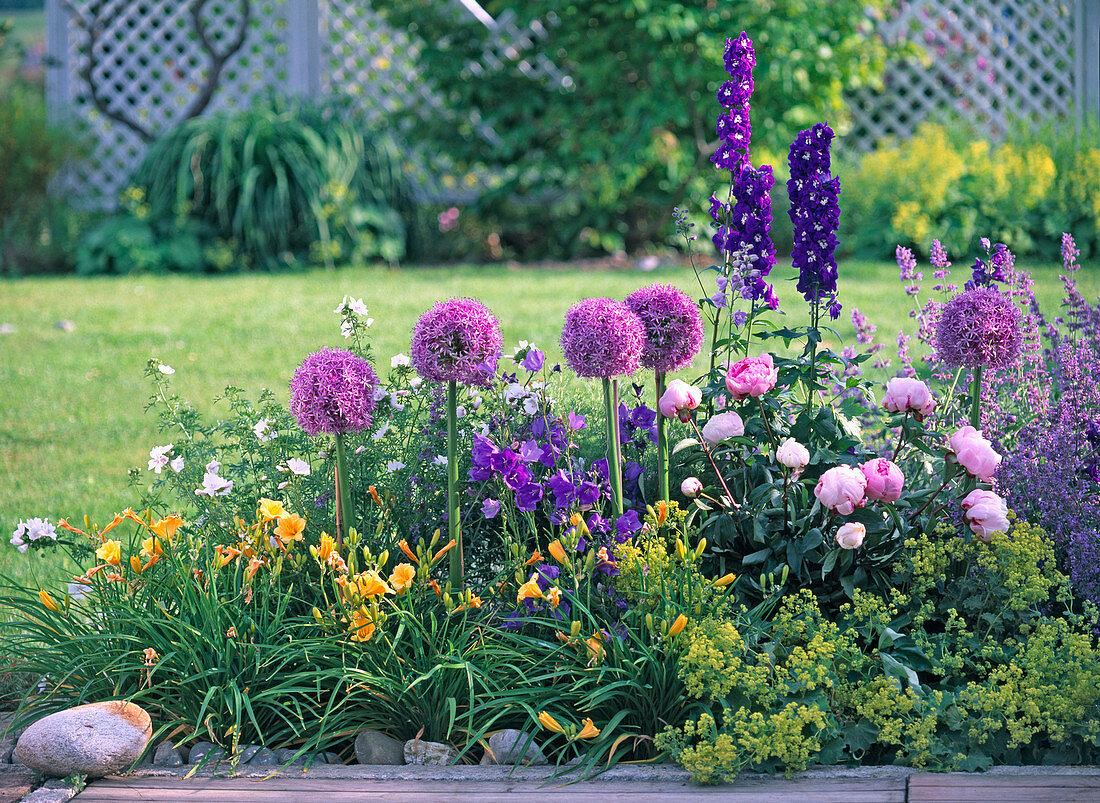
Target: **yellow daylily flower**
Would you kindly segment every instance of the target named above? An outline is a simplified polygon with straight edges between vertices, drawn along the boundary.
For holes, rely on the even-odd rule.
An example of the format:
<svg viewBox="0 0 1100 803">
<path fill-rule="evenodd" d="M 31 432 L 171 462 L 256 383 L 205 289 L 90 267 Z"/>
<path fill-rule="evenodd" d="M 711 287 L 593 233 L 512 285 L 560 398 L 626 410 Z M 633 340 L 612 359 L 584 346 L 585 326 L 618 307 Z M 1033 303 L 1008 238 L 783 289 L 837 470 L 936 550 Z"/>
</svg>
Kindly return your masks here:
<svg viewBox="0 0 1100 803">
<path fill-rule="evenodd" d="M 543 711 L 538 714 L 538 720 L 542 727 L 552 732 L 560 733 L 564 732 L 563 727 L 559 724 L 555 718 L 545 711 Z"/>
<path fill-rule="evenodd" d="M 736 580 L 736 575 L 732 573 L 729 573 L 714 581 L 714 585 L 717 587 L 723 588 L 728 586 Z"/>
<path fill-rule="evenodd" d="M 293 541 L 299 541 L 303 540 L 302 534 L 306 526 L 305 519 L 295 514 L 290 513 L 283 516 L 278 519 L 278 525 L 274 531 L 274 534 L 281 539 L 284 544 L 288 544 Z"/>
<path fill-rule="evenodd" d="M 282 502 L 266 498 L 261 498 L 258 507 L 258 511 L 263 521 L 266 522 L 278 519 L 288 515 L 289 511 L 285 510 Z"/>
<path fill-rule="evenodd" d="M 376 627 L 374 620 L 365 608 L 361 608 L 354 613 L 348 629 L 352 633 L 351 640 L 362 643 L 369 641 L 373 637 Z"/>
<path fill-rule="evenodd" d="M 555 539 L 549 543 L 547 548 L 552 557 L 560 563 L 566 563 L 567 559 L 566 552 L 559 539 Z"/>
<path fill-rule="evenodd" d="M 410 587 L 416 576 L 416 569 L 411 564 L 405 563 L 401 563 L 395 567 L 389 578 L 390 585 L 397 594 L 401 594 Z"/>
<path fill-rule="evenodd" d="M 96 558 L 108 564 L 119 566 L 121 565 L 121 542 L 117 540 L 107 540 L 95 551 Z"/>
<path fill-rule="evenodd" d="M 336 546 L 335 541 L 331 536 L 326 533 L 322 533 L 318 543 L 316 556 L 319 561 L 326 563 L 335 550 Z"/>
<path fill-rule="evenodd" d="M 581 722 L 582 727 L 574 739 L 589 739 L 597 737 L 601 733 L 600 729 L 595 726 L 591 718 L 587 718 Z"/>
<path fill-rule="evenodd" d="M 352 590 L 358 593 L 361 598 L 368 599 L 388 593 L 393 594 L 394 590 L 381 579 L 375 570 L 359 573 L 353 580 L 354 585 Z"/>
<path fill-rule="evenodd" d="M 532 574 L 528 582 L 520 586 L 517 595 L 517 604 L 521 604 L 527 599 L 543 598 L 543 593 L 536 580 L 537 575 Z"/>
<path fill-rule="evenodd" d="M 684 614 L 680 614 L 674 621 L 669 630 L 669 636 L 673 637 L 681 633 L 688 621 Z"/>
</svg>

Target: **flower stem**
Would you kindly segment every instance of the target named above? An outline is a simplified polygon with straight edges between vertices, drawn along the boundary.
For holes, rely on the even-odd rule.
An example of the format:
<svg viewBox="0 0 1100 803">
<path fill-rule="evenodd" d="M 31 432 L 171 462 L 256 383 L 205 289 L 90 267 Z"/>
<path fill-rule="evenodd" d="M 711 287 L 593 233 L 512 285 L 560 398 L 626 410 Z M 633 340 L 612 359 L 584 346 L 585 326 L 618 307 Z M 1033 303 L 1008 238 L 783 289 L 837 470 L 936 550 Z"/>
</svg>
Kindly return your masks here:
<svg viewBox="0 0 1100 803">
<path fill-rule="evenodd" d="M 705 441 L 693 416 L 689 420 L 710 463 L 729 501 L 729 507 L 738 508 L 739 506 L 734 499 Z"/>
<path fill-rule="evenodd" d="M 607 437 L 607 459 L 612 503 L 617 517 L 623 515 L 623 505 L 621 467 L 621 452 L 619 440 L 618 397 L 618 387 L 617 380 L 604 377 L 603 382 L 606 415 Z"/>
<path fill-rule="evenodd" d="M 807 390 L 806 412 L 808 418 L 812 418 L 813 398 L 817 382 L 816 354 L 817 350 L 817 339 L 820 316 L 820 300 L 817 296 L 817 287 L 815 283 L 815 298 L 811 305 L 811 325 L 808 333 L 810 357 L 809 386 Z"/>
<path fill-rule="evenodd" d="M 336 435 L 336 483 L 337 507 L 339 512 L 338 533 L 337 537 L 342 547 L 342 538 L 350 529 L 354 520 L 353 515 L 353 507 L 348 480 L 347 460 L 344 439 L 344 435 L 341 433 Z"/>
<path fill-rule="evenodd" d="M 983 366 L 979 365 L 974 368 L 974 372 L 971 387 L 971 399 L 970 424 L 977 430 L 981 430 L 980 413 L 981 390 L 983 370 Z"/>
<path fill-rule="evenodd" d="M 667 422 L 665 416 L 658 414 L 657 419 L 657 457 L 658 491 L 661 499 L 666 502 L 670 501 L 669 479 L 670 459 L 667 435 Z M 656 394 L 658 403 L 666 390 L 666 374 L 662 372 L 656 372 Z"/>
<path fill-rule="evenodd" d="M 762 420 L 763 420 L 770 440 L 774 449 L 778 449 L 778 442 L 773 432 L 767 417 L 766 412 L 761 397 L 757 396 L 756 399 L 760 408 Z"/>
<path fill-rule="evenodd" d="M 910 515 L 910 520 L 914 522 L 917 518 L 947 486 L 953 478 L 954 474 L 949 471 L 946 478 L 942 484 L 922 506 Z"/>
<path fill-rule="evenodd" d="M 891 462 L 896 462 L 896 460 L 904 442 L 905 432 L 905 424 L 907 421 L 911 411 L 907 409 L 905 413 L 905 417 L 899 431 L 899 439 L 897 444 L 891 457 Z"/>
<path fill-rule="evenodd" d="M 455 380 L 449 380 L 447 387 L 446 409 L 447 419 L 447 502 L 449 539 L 454 540 L 457 545 L 451 550 L 450 561 L 450 580 L 452 589 L 461 589 L 463 580 L 463 546 L 460 527 L 458 497 L 457 423 L 457 384 Z"/>
</svg>

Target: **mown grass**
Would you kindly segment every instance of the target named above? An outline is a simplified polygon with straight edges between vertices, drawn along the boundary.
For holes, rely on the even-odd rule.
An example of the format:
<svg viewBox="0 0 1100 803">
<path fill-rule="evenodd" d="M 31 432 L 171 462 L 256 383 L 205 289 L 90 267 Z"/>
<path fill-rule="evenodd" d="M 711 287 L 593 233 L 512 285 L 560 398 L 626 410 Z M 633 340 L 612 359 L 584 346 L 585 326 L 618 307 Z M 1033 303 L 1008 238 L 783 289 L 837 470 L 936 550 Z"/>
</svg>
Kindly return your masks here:
<svg viewBox="0 0 1100 803">
<path fill-rule="evenodd" d="M 15 334 L 0 335 L 0 536 L 7 540 L 19 520 L 35 516 L 103 521 L 137 500 L 141 493 L 127 486 L 126 469 L 147 464 L 149 447 L 171 440 L 158 432 L 155 417 L 144 410 L 151 389 L 142 374 L 150 356 L 176 368 L 173 387 L 200 410 L 215 416 L 220 408 L 211 402 L 230 384 L 243 388 L 253 397 L 266 386 L 285 401 L 292 369 L 310 350 L 342 344 L 334 309 L 346 293 L 364 298 L 374 320 L 373 341 L 380 374 L 385 377 L 391 355 L 408 351 L 409 335 L 418 315 L 436 300 L 455 295 L 478 296 L 500 317 L 506 346 L 524 338 L 547 350 L 549 360 L 561 359 L 557 344 L 563 312 L 578 298 L 601 295 L 622 298 L 634 288 L 656 281 L 671 282 L 695 297 L 700 293 L 690 268 L 675 265 L 653 271 L 459 266 L 403 269 L 357 268 L 292 274 L 24 279 L 0 283 L 0 324 L 15 325 Z M 836 329 L 848 341 L 853 331 L 847 312 L 857 306 L 878 325 L 881 339 L 891 345 L 898 328 L 913 329 L 893 264 L 849 261 L 841 266 L 841 297 L 846 309 Z M 1056 265 L 1032 266 L 1043 307 L 1053 312 L 1062 294 Z M 795 313 L 783 323 L 805 323 L 804 306 L 789 280 L 790 265 L 780 265 L 774 274 L 783 307 Z M 42 568 L 4 543 L 0 548 L 0 571 L 30 581 Z M 596 408 L 596 385 L 571 379 L 567 392 Z M 1094 298 L 1100 290 L 1100 272 L 1085 270 L 1081 287 Z M 63 319 L 73 323 L 71 333 L 55 326 Z"/>
<path fill-rule="evenodd" d="M 6 11 L 0 10 L 0 21 L 11 21 L 13 25 L 11 33 L 12 41 L 19 42 L 28 48 L 45 41 L 46 34 L 45 27 L 45 12 L 41 10 L 32 10 L 10 10 Z"/>
</svg>

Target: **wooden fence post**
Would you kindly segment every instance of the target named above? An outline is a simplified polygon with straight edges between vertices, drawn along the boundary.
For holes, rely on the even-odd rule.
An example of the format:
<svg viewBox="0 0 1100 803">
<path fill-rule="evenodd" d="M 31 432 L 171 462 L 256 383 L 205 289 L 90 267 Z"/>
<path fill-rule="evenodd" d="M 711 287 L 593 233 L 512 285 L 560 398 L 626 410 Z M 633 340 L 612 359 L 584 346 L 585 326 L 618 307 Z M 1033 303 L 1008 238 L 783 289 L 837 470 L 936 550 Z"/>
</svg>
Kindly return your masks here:
<svg viewBox="0 0 1100 803">
<path fill-rule="evenodd" d="M 1075 12 L 1075 101 L 1078 123 L 1100 123 L 1100 0 L 1077 0 Z"/>
<path fill-rule="evenodd" d="M 287 29 L 286 34 L 287 56 L 287 67 L 286 88 L 289 94 L 293 94 L 308 98 L 315 98 L 321 93 L 320 60 L 320 24 L 318 6 L 318 0 L 288 0 L 286 15 Z"/>
</svg>

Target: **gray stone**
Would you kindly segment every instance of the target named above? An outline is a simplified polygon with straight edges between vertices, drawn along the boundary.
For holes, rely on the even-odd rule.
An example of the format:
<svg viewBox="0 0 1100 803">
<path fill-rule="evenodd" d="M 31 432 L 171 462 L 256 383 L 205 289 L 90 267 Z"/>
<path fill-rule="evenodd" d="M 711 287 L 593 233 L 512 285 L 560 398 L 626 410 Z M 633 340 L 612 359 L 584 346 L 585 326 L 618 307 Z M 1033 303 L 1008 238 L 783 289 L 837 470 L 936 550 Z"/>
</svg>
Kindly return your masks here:
<svg viewBox="0 0 1100 803">
<path fill-rule="evenodd" d="M 513 765 L 517 763 L 534 766 L 548 764 L 547 759 L 536 742 L 528 734 L 512 729 L 506 729 L 493 734 L 488 741 L 488 746 L 481 764 L 496 764 Z"/>
<path fill-rule="evenodd" d="M 281 765 L 290 762 L 290 766 L 304 766 L 305 762 L 305 755 L 298 756 L 298 750 L 290 748 L 282 748 L 274 751 L 277 763 Z"/>
<path fill-rule="evenodd" d="M 166 740 L 158 746 L 154 754 L 153 761 L 155 765 L 172 767 L 184 765 L 183 757 L 179 749 Z"/>
<path fill-rule="evenodd" d="M 9 764 L 13 763 L 13 755 L 16 742 L 15 738 L 9 736 L 0 740 L 0 763 L 5 764 Z"/>
<path fill-rule="evenodd" d="M 355 739 L 354 748 L 358 764 L 402 765 L 405 763 L 404 744 L 376 730 L 367 729 L 359 733 Z"/>
<path fill-rule="evenodd" d="M 343 762 L 338 754 L 330 751 L 325 751 L 323 752 L 319 752 L 314 755 L 314 763 L 319 764 L 342 765 Z"/>
<path fill-rule="evenodd" d="M 253 756 L 248 763 L 251 766 L 274 766 L 280 763 L 277 759 L 275 752 L 265 747 L 261 747 Z"/>
<path fill-rule="evenodd" d="M 405 763 L 410 764 L 444 766 L 452 764 L 458 757 L 458 751 L 451 746 L 443 743 L 423 741 L 416 739 L 406 741 L 403 750 Z"/>
<path fill-rule="evenodd" d="M 248 764 L 261 748 L 259 745 L 245 745 L 243 746 L 238 746 L 237 756 L 239 764 Z"/>
<path fill-rule="evenodd" d="M 204 760 L 208 764 L 226 759 L 226 753 L 223 749 L 212 743 L 207 741 L 200 741 L 191 747 L 188 756 L 188 763 L 193 765 L 202 763 Z"/>
<path fill-rule="evenodd" d="M 141 756 L 151 737 L 152 730 L 150 716 L 137 705 L 120 700 L 79 706 L 52 714 L 33 723 L 18 739 L 15 754 L 21 763 L 50 777 L 63 777 L 80 774 L 93 778 L 124 771 L 134 765 Z"/>
<path fill-rule="evenodd" d="M 57 779 L 46 780 L 42 786 L 22 798 L 20 803 L 65 803 L 76 796 L 77 790 L 69 784 Z"/>
</svg>

